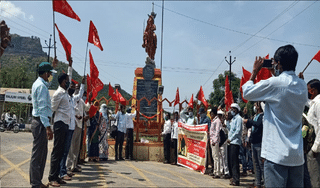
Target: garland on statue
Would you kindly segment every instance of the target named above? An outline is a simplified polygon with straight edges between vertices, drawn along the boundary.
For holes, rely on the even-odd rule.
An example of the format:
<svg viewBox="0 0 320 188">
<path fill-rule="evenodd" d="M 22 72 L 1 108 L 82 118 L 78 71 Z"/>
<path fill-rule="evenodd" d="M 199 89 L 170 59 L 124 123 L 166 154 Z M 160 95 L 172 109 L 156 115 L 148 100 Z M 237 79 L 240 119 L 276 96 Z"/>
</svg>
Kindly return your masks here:
<svg viewBox="0 0 320 188">
<path fill-rule="evenodd" d="M 160 115 L 160 113 L 164 110 L 162 109 L 161 108 L 160 112 L 159 112 L 156 114 L 150 117 L 147 116 L 143 114 L 139 111 L 137 110 L 139 113 L 139 114 L 148 119 L 149 119 L 149 120 L 154 118 Z"/>
</svg>

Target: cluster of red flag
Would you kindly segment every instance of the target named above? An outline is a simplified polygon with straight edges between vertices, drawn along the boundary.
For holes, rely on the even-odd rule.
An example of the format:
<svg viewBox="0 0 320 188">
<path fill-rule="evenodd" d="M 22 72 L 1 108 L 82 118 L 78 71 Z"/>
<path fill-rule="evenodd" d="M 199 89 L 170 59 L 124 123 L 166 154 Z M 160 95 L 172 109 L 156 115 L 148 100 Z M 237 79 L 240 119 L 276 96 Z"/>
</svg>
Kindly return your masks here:
<svg viewBox="0 0 320 188">
<path fill-rule="evenodd" d="M 90 75 L 91 76 L 87 75 L 87 95 L 89 96 L 89 93 L 92 92 L 92 98 L 95 98 L 100 90 L 103 89 L 104 84 L 102 82 L 98 77 L 99 76 L 99 72 L 93 60 L 93 58 L 91 53 L 89 50 L 90 62 Z M 66 0 L 53 0 L 53 11 L 58 12 L 66 16 L 76 20 L 80 21 L 79 17 L 73 10 Z M 91 20 L 90 22 L 88 38 L 88 42 L 93 44 L 98 47 L 101 51 L 103 50 L 98 33 L 98 32 L 95 26 Z M 59 33 L 59 37 L 62 45 L 66 53 L 67 62 L 68 61 L 69 61 L 71 57 L 71 47 L 72 47 L 68 40 L 66 38 L 58 28 L 56 24 L 55 25 L 55 26 Z M 87 101 L 88 99 L 89 97 L 87 97 Z"/>
<path fill-rule="evenodd" d="M 175 106 L 180 103 L 179 90 L 179 88 L 177 88 L 175 100 L 174 105 Z"/>
<path fill-rule="evenodd" d="M 108 94 L 112 99 L 114 101 L 123 104 L 121 105 L 126 105 L 126 100 L 121 94 L 118 90 L 117 88 L 115 93 L 114 90 L 109 81 L 109 89 Z"/>
<path fill-rule="evenodd" d="M 201 85 L 200 88 L 200 89 L 196 97 L 199 101 L 201 101 L 203 105 L 207 108 L 208 108 L 208 103 L 206 99 L 205 100 L 205 96 Z M 188 106 L 192 108 L 194 107 L 194 104 L 193 93 L 188 104 Z"/>
<path fill-rule="evenodd" d="M 104 85 L 102 81 L 98 78 L 99 74 L 99 72 L 95 64 L 92 56 L 91 51 L 89 51 L 90 63 L 90 77 L 87 73 L 87 95 L 88 96 L 89 96 L 89 93 L 92 92 L 92 99 L 94 99 L 97 95 L 100 90 L 102 90 Z M 86 98 L 88 99 L 89 97 Z"/>
<path fill-rule="evenodd" d="M 262 68 L 257 75 L 255 79 L 254 83 L 258 83 L 259 81 L 268 79 L 268 78 L 272 77 L 272 75 L 270 71 L 266 68 Z M 245 103 L 249 102 L 243 98 L 243 94 L 242 87 L 248 80 L 249 82 L 250 76 L 251 78 L 251 73 L 242 67 L 243 73 L 243 75 L 240 82 L 240 90 L 242 98 Z"/>
</svg>

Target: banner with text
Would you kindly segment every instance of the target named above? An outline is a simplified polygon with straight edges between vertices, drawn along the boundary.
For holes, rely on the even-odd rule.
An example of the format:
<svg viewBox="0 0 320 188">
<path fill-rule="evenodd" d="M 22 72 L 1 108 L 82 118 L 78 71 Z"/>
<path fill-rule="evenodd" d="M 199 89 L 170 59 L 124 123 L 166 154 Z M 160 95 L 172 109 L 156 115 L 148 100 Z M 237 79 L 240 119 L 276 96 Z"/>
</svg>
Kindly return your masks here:
<svg viewBox="0 0 320 188">
<path fill-rule="evenodd" d="M 22 93 L 6 92 L 5 93 L 5 101 L 8 102 L 26 103 L 32 103 L 32 98 L 31 94 Z"/>
<path fill-rule="evenodd" d="M 207 144 L 207 132 L 208 128 L 207 124 L 199 125 L 193 126 L 195 125 L 187 125 L 181 122 L 179 122 L 178 129 L 178 164 L 197 171 L 201 171 L 201 173 L 205 173 L 206 146 Z"/>
</svg>

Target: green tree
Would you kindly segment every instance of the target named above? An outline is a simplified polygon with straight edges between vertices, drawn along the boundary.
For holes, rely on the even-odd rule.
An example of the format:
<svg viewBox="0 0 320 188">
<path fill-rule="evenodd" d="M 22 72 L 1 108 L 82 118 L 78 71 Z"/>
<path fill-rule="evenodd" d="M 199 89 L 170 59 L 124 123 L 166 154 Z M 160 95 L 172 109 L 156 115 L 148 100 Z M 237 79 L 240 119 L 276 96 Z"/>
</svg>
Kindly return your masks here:
<svg viewBox="0 0 320 188">
<path fill-rule="evenodd" d="M 212 106 L 219 106 L 224 97 L 225 87 L 225 83 L 226 75 L 230 76 L 229 75 L 229 71 L 225 71 L 223 74 L 219 74 L 218 77 L 218 78 L 213 81 L 213 87 L 214 91 L 210 93 L 209 97 L 209 101 Z M 240 80 L 232 71 L 231 73 L 231 88 L 234 100 L 235 101 L 237 101 L 239 97 Z"/>
<path fill-rule="evenodd" d="M 222 104 L 223 104 L 225 92 L 225 83 L 226 75 L 230 76 L 229 75 L 229 71 L 225 71 L 223 74 L 219 74 L 217 79 L 213 80 L 213 87 L 214 91 L 210 93 L 209 98 L 209 103 L 213 106 L 218 106 Z M 236 75 L 235 73 L 231 72 L 231 88 L 233 96 L 234 101 L 239 104 L 242 110 L 246 107 L 247 107 L 249 118 L 253 113 L 253 102 L 244 103 L 240 94 L 240 80 Z"/>
</svg>

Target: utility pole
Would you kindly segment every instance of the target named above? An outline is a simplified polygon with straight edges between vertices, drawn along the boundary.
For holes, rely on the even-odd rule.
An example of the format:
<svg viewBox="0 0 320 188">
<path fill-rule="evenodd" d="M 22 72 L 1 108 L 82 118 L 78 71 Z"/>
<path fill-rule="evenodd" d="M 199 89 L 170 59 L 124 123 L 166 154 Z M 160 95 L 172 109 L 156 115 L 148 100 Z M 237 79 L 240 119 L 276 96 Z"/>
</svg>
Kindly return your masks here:
<svg viewBox="0 0 320 188">
<path fill-rule="evenodd" d="M 227 56 L 225 56 L 225 60 L 229 65 L 230 69 L 229 70 L 229 85 L 231 91 L 231 65 L 236 61 L 236 57 L 235 56 L 233 62 L 232 60 L 231 51 L 229 51 L 230 61 L 227 60 Z"/>
<path fill-rule="evenodd" d="M 45 41 L 45 45 L 46 43 L 47 47 L 42 47 L 44 48 L 48 48 L 48 61 L 49 63 L 50 52 L 50 48 L 54 48 L 54 46 L 51 46 L 51 39 L 52 35 L 50 33 L 49 44 L 48 46 L 46 39 Z"/>
</svg>

